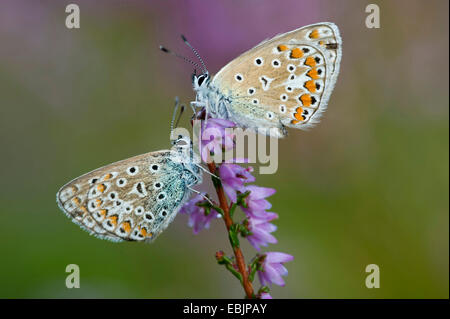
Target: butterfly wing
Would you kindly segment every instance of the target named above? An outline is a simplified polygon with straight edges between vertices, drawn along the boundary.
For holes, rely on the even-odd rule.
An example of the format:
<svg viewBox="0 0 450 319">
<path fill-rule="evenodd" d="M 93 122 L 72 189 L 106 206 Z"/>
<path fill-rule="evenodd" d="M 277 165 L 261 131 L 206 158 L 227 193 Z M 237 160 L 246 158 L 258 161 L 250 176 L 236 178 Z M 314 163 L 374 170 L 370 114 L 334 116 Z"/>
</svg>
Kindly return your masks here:
<svg viewBox="0 0 450 319">
<path fill-rule="evenodd" d="M 182 164 L 173 160 L 174 156 L 170 150 L 149 153 L 137 156 L 102 167 L 75 179 L 62 187 L 57 194 L 57 204 L 72 221 L 91 234 L 103 239 L 115 241 L 152 241 L 166 228 L 176 215 L 179 209 L 189 196 L 190 192 L 187 188 L 186 181 L 182 178 L 183 170 Z"/>
<path fill-rule="evenodd" d="M 337 78 L 342 52 L 342 43 L 337 26 L 331 23 L 321 23 L 311 25 L 283 34 L 263 42 L 232 61 L 219 71 L 212 81 L 212 85 L 231 101 L 228 110 L 231 115 L 231 119 L 245 127 L 276 127 L 280 136 L 285 135 L 283 127 L 305 128 L 317 122 L 326 107 Z"/>
</svg>

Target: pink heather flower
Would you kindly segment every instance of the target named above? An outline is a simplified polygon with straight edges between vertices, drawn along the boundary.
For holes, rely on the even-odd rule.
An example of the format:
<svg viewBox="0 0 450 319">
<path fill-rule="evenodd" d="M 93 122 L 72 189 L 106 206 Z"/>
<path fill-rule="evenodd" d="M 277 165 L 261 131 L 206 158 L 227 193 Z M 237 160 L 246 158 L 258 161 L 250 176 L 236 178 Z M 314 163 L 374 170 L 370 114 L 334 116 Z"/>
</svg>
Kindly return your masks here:
<svg viewBox="0 0 450 319">
<path fill-rule="evenodd" d="M 273 244 L 277 243 L 277 239 L 272 235 L 270 233 L 275 231 L 277 228 L 274 224 L 268 223 L 271 221 L 279 217 L 277 214 L 270 212 L 266 212 L 261 218 L 249 217 L 248 220 L 248 228 L 251 234 L 246 237 L 250 243 L 256 250 L 260 251 L 260 246 L 266 246 L 270 243 Z"/>
<path fill-rule="evenodd" d="M 204 162 L 208 162 L 208 160 L 210 153 L 218 154 L 222 152 L 222 148 L 225 148 L 225 150 L 231 150 L 234 146 L 234 134 L 232 134 L 225 128 L 231 128 L 236 126 L 235 123 L 227 120 L 215 118 L 208 118 L 207 121 L 202 122 L 201 143 L 201 157 Z M 204 123 L 206 122 L 206 126 Z"/>
<path fill-rule="evenodd" d="M 248 207 L 242 207 L 242 209 L 249 217 L 262 218 L 266 214 L 266 209 L 270 209 L 272 205 L 265 198 L 273 195 L 276 191 L 275 189 L 251 185 L 246 187 L 245 186 L 245 191 L 250 191 L 250 194 L 244 199 Z"/>
<path fill-rule="evenodd" d="M 271 283 L 284 287 L 285 283 L 282 277 L 287 275 L 288 273 L 287 269 L 282 264 L 293 260 L 295 258 L 289 254 L 278 252 L 267 252 L 262 266 L 262 271 L 258 271 L 258 274 L 260 281 L 263 286 L 267 286 L 273 284 Z"/>
<path fill-rule="evenodd" d="M 259 299 L 273 299 L 271 295 L 269 293 L 263 292 L 259 295 Z"/>
<path fill-rule="evenodd" d="M 237 198 L 236 191 L 243 193 L 245 192 L 244 183 L 255 182 L 255 177 L 251 175 L 253 168 L 251 167 L 245 168 L 239 165 L 235 164 L 224 163 L 219 166 L 219 172 L 223 188 L 225 192 L 232 202 L 236 202 Z"/>
<path fill-rule="evenodd" d="M 217 218 L 219 214 L 215 210 L 211 209 L 209 214 L 206 217 L 205 212 L 205 208 L 197 206 L 196 204 L 205 200 L 203 196 L 199 194 L 194 197 L 183 205 L 179 212 L 181 214 L 187 214 L 189 217 L 188 226 L 193 228 L 194 234 L 198 234 L 203 228 L 208 229 L 210 224 L 211 220 Z"/>
</svg>

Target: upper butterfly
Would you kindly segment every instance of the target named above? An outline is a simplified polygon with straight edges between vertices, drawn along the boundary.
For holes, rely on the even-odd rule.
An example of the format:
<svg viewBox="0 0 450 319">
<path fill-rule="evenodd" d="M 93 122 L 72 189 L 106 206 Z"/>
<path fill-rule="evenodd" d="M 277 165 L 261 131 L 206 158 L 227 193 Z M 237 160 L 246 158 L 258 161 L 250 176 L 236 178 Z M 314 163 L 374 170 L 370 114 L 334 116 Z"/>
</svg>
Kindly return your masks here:
<svg viewBox="0 0 450 319">
<path fill-rule="evenodd" d="M 286 127 L 303 129 L 317 123 L 327 104 L 337 79 L 342 53 L 342 42 L 337 26 L 332 23 L 324 22 L 303 27 L 277 36 L 260 44 L 231 61 L 212 78 L 204 66 L 203 60 L 199 59 L 203 67 L 202 75 L 193 75 L 193 87 L 196 93 L 196 101 L 192 102 L 193 106 L 204 107 L 208 116 L 219 118 L 229 119 L 244 128 L 249 128 L 276 137 L 283 137 L 287 135 Z M 196 50 L 183 38 L 199 58 Z M 162 47 L 162 51 L 171 52 Z"/>
</svg>

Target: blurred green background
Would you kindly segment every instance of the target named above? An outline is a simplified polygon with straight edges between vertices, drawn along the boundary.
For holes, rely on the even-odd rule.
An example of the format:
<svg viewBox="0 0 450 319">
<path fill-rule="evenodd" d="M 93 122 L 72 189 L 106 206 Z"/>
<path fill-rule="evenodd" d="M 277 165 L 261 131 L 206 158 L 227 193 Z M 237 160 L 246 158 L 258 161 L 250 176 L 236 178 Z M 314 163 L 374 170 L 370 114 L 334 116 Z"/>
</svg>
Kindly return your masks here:
<svg viewBox="0 0 450 319">
<path fill-rule="evenodd" d="M 186 226 L 187 216 L 178 216 L 165 233 L 152 245 L 133 243 L 115 244 L 89 236 L 66 218 L 55 204 L 55 195 L 60 186 L 73 178 L 100 166 L 138 154 L 169 147 L 168 130 L 175 94 L 186 103 L 194 98 L 190 83 L 191 67 L 179 60 L 161 53 L 157 46 L 163 44 L 186 56 L 191 54 L 178 37 L 181 32 L 198 48 L 212 73 L 236 56 L 267 38 L 312 23 L 331 20 L 339 26 L 344 41 L 341 74 L 321 124 L 307 132 L 290 130 L 288 138 L 280 141 L 279 169 L 275 175 L 257 176 L 257 184 L 279 190 L 270 199 L 280 218 L 276 221 L 278 244 L 269 246 L 265 251 L 281 251 L 295 255 L 295 260 L 287 265 L 289 272 L 284 288 L 273 286 L 272 295 L 276 298 L 449 298 L 449 147 L 448 132 L 449 80 L 448 1 L 376 1 L 381 11 L 381 29 L 367 29 L 365 7 L 374 1 L 217 1 L 6 1 L 0 2 L 0 67 L 1 225 L 0 297 L 7 298 L 217 298 L 242 298 L 243 290 L 230 274 L 216 264 L 213 254 L 220 249 L 231 252 L 223 223 L 219 220 L 197 236 Z M 76 2 L 81 9 L 81 28 L 70 30 L 65 27 L 65 5 Z M 81 289 L 65 288 L 66 264 L 79 264 L 81 272 Z M 380 266 L 381 289 L 365 288 L 365 266 L 373 263 Z M 248 260 L 254 251 L 244 243 L 245 254 Z M 202 190 L 211 186 L 207 177 Z M 183 126 L 189 125 L 185 116 Z"/>
</svg>

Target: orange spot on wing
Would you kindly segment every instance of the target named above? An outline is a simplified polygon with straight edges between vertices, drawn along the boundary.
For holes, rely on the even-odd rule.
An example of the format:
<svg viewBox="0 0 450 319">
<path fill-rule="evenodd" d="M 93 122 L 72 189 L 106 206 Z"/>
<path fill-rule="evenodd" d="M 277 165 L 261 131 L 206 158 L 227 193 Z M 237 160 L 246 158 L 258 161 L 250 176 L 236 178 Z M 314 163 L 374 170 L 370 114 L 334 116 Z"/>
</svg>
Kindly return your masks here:
<svg viewBox="0 0 450 319">
<path fill-rule="evenodd" d="M 104 179 L 105 181 L 110 179 L 113 175 L 111 173 L 107 173 L 109 174 L 105 175 Z"/>
<path fill-rule="evenodd" d="M 303 55 L 303 51 L 298 48 L 294 48 L 291 52 L 290 57 L 293 58 L 301 58 Z"/>
<path fill-rule="evenodd" d="M 295 112 L 294 116 L 298 121 L 302 121 L 303 119 L 302 112 L 303 114 L 303 109 L 300 107 L 299 106 L 296 110 L 296 114 Z"/>
<path fill-rule="evenodd" d="M 316 90 L 316 86 L 314 81 L 312 80 L 308 81 L 307 81 L 304 86 L 311 92 L 314 93 Z"/>
<path fill-rule="evenodd" d="M 293 124 L 297 124 L 301 122 L 297 120 L 296 120 L 292 120 L 291 123 Z"/>
<path fill-rule="evenodd" d="M 131 230 L 131 226 L 130 222 L 124 222 L 122 225 L 123 228 L 125 232 L 129 233 Z"/>
<path fill-rule="evenodd" d="M 311 70 L 307 72 L 307 76 L 311 77 L 313 79 L 318 79 L 319 77 L 318 72 L 317 74 L 317 70 L 316 68 L 312 68 Z"/>
<path fill-rule="evenodd" d="M 87 213 L 88 211 L 85 206 L 81 206 L 80 209 L 84 212 L 82 213 Z"/>
<path fill-rule="evenodd" d="M 73 202 L 78 206 L 80 203 L 80 201 L 78 197 L 75 197 L 72 199 L 72 203 Z"/>
<path fill-rule="evenodd" d="M 105 209 L 103 209 L 98 212 L 104 217 L 106 216 L 107 210 Z"/>
<path fill-rule="evenodd" d="M 140 232 L 143 237 L 146 237 L 147 236 L 147 232 L 146 228 L 141 228 Z"/>
<path fill-rule="evenodd" d="M 323 45 L 322 46 L 325 44 L 324 41 L 319 41 L 319 45 Z"/>
<path fill-rule="evenodd" d="M 96 201 L 96 207 L 100 207 L 102 203 L 102 200 L 98 199 Z"/>
<path fill-rule="evenodd" d="M 288 47 L 285 45 L 280 45 L 277 47 L 278 51 L 284 51 L 288 50 Z"/>
<path fill-rule="evenodd" d="M 319 31 L 316 29 L 312 31 L 309 36 L 311 39 L 317 39 L 319 36 Z"/>
<path fill-rule="evenodd" d="M 114 216 L 116 215 L 112 216 L 109 218 L 114 225 L 115 227 L 117 224 L 118 216 Z"/>
<path fill-rule="evenodd" d="M 303 94 L 300 98 L 301 101 L 303 106 L 310 106 L 311 104 L 311 96 L 308 94 Z"/>
<path fill-rule="evenodd" d="M 104 184 L 100 184 L 97 186 L 97 190 L 102 193 L 105 191 L 106 187 Z"/>
<path fill-rule="evenodd" d="M 150 232 L 149 234 L 148 232 L 148 236 L 150 239 L 153 235 L 154 234 Z"/>
<path fill-rule="evenodd" d="M 305 65 L 307 65 L 311 67 L 315 67 L 316 66 L 316 62 L 314 58 L 312 57 L 307 57 L 305 63 Z"/>
</svg>

